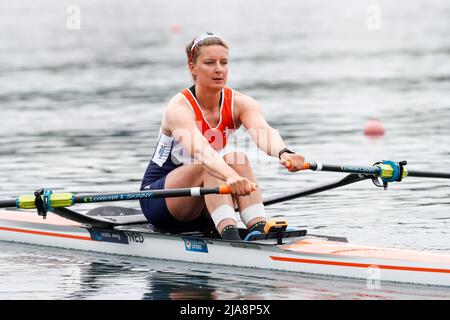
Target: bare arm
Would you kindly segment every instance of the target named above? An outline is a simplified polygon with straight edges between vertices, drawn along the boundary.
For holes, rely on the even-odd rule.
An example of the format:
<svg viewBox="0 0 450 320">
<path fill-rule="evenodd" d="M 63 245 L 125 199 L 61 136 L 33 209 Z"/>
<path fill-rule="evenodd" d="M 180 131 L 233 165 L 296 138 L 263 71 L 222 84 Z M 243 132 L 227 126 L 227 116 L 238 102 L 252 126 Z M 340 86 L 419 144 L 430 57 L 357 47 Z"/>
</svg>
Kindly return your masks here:
<svg viewBox="0 0 450 320">
<path fill-rule="evenodd" d="M 260 149 L 269 155 L 277 158 L 279 151 L 286 147 L 284 142 L 277 130 L 273 129 L 267 122 L 262 113 L 259 105 L 255 100 L 247 96 L 241 95 L 239 102 L 239 119 L 254 140 L 258 147 Z"/>
<path fill-rule="evenodd" d="M 163 128 L 170 131 L 175 140 L 179 142 L 183 147 L 197 162 L 202 164 L 205 170 L 210 174 L 222 180 L 227 182 L 230 186 L 233 192 L 239 195 L 248 194 L 254 187 L 250 181 L 238 175 L 210 145 L 206 138 L 202 134 L 195 124 L 195 117 L 193 113 L 189 108 L 180 105 L 180 102 L 175 98 L 168 104 L 163 121 Z"/>
<path fill-rule="evenodd" d="M 267 154 L 278 158 L 280 151 L 287 147 L 277 130 L 273 129 L 266 121 L 261 111 L 259 104 L 253 98 L 238 93 L 236 100 L 238 102 L 239 114 L 239 120 L 247 130 L 259 148 Z M 289 167 L 290 171 L 298 171 L 303 167 L 304 157 L 299 154 L 295 154 L 283 153 L 280 160 L 285 167 Z"/>
</svg>

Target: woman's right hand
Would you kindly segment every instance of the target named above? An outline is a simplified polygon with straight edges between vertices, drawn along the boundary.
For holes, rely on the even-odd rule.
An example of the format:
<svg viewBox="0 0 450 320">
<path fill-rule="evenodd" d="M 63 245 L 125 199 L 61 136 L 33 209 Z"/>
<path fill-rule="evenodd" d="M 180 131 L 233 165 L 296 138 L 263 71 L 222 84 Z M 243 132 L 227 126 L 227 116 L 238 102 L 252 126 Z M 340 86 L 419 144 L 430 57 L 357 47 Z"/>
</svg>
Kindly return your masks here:
<svg viewBox="0 0 450 320">
<path fill-rule="evenodd" d="M 257 185 L 249 180 L 249 179 L 240 176 L 236 173 L 229 176 L 226 181 L 226 184 L 230 186 L 232 194 L 236 195 L 237 196 L 244 196 L 249 195 L 252 191 L 256 190 Z"/>
</svg>

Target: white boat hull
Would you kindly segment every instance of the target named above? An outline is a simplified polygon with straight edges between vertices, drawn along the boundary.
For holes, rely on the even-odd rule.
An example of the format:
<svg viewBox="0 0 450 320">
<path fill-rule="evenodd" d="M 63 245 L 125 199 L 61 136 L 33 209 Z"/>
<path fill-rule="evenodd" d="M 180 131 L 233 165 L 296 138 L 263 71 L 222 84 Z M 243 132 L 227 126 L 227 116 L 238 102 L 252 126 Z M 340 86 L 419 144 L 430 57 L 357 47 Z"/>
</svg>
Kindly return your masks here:
<svg viewBox="0 0 450 320">
<path fill-rule="evenodd" d="M 0 210 L 0 241 L 8 241 L 38 245 L 148 258 L 200 263 L 267 269 L 303 273 L 364 279 L 371 282 L 378 281 L 388 281 L 432 285 L 450 286 L 450 255 L 356 245 L 312 236 L 301 237 L 290 239 L 286 244 L 276 245 L 273 240 L 250 242 L 238 242 L 159 233 L 137 227 L 117 227 L 113 230 L 101 229 L 91 229 L 69 220 L 51 214 L 44 220 L 30 212 L 24 212 Z"/>
</svg>

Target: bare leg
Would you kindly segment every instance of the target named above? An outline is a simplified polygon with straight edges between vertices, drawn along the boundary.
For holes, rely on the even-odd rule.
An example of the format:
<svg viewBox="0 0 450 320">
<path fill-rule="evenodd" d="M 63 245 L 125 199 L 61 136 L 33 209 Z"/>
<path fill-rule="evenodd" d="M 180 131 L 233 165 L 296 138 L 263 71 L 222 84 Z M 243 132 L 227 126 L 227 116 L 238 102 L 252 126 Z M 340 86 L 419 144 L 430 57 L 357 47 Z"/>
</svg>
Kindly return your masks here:
<svg viewBox="0 0 450 320">
<path fill-rule="evenodd" d="M 213 195 L 205 195 L 205 202 L 207 211 L 210 213 L 214 212 L 216 209 L 223 205 L 228 205 L 234 209 L 234 205 L 232 195 L 217 195 L 211 194 Z M 216 187 L 225 183 L 224 181 L 217 178 L 211 175 L 204 171 L 203 181 L 205 187 Z M 216 227 L 217 231 L 221 234 L 224 227 L 231 225 L 235 225 L 236 227 L 236 222 L 232 219 L 223 219 Z"/>
<path fill-rule="evenodd" d="M 207 195 L 204 197 L 192 197 L 166 198 L 167 207 L 174 218 L 180 221 L 192 221 L 201 215 L 206 209 L 210 214 L 223 205 L 227 205 L 234 209 L 234 202 L 231 195 Z M 225 182 L 207 173 L 200 164 L 193 164 L 191 165 L 184 165 L 174 170 L 167 175 L 165 184 L 165 188 L 170 189 L 174 188 L 197 187 L 203 186 L 208 187 L 217 187 Z M 224 156 L 224 160 L 240 175 L 247 178 L 252 181 L 256 181 L 245 154 L 241 153 L 231 153 Z M 259 188 L 247 196 L 240 196 L 236 198 L 239 209 L 241 212 L 253 204 L 262 203 L 262 199 L 260 189 Z M 236 226 L 236 222 L 232 219 L 223 219 L 216 227 L 220 235 L 224 227 L 231 225 Z M 262 217 L 258 217 L 247 222 L 246 228 L 250 228 L 255 224 L 266 219 Z"/>
<path fill-rule="evenodd" d="M 246 155 L 240 152 L 233 152 L 225 155 L 224 159 L 240 176 L 245 177 L 251 181 L 256 182 L 252 169 Z M 253 192 L 247 196 L 241 196 L 237 197 L 238 208 L 241 212 L 250 206 L 255 204 L 262 203 L 261 189 L 259 187 Z M 246 227 L 249 229 L 255 224 L 262 221 L 266 221 L 265 217 L 259 217 L 248 221 Z"/>
<path fill-rule="evenodd" d="M 224 156 L 224 160 L 240 175 L 254 182 L 255 178 L 252 171 L 249 163 L 245 154 L 234 152 Z M 218 195 L 207 195 L 205 197 L 206 209 L 211 213 L 219 207 L 223 205 L 228 205 L 234 209 L 234 204 L 232 196 Z M 241 212 L 250 206 L 258 203 L 262 203 L 262 198 L 260 189 L 258 188 L 248 196 L 241 196 L 237 197 L 237 201 L 238 207 Z M 209 187 L 213 187 L 225 183 L 225 182 L 204 172 L 204 186 Z M 235 221 L 231 219 L 223 219 L 216 227 L 219 233 L 221 233 L 224 227 L 231 225 L 236 225 Z M 258 217 L 247 222 L 246 226 L 248 229 L 258 222 L 265 221 L 265 217 Z"/>
<path fill-rule="evenodd" d="M 179 188 L 198 187 L 203 186 L 203 174 L 204 170 L 201 164 L 188 164 L 179 167 L 170 172 L 167 176 L 165 182 L 165 189 Z M 205 202 L 203 197 L 182 197 L 178 198 L 166 198 L 166 203 L 169 210 L 173 217 L 178 220 L 183 222 L 192 221 L 201 215 L 205 207 Z"/>
</svg>

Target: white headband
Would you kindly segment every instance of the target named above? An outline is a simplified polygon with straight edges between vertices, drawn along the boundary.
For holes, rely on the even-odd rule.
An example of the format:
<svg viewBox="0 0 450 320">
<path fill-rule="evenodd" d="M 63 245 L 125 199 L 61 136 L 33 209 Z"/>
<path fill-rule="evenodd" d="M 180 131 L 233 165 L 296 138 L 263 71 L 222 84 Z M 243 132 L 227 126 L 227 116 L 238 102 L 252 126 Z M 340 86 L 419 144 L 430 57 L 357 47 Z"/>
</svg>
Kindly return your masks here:
<svg viewBox="0 0 450 320">
<path fill-rule="evenodd" d="M 224 41 L 220 36 L 212 33 L 206 33 L 202 35 L 195 38 L 194 42 L 190 49 L 191 51 L 192 52 L 194 48 L 195 48 L 197 44 L 207 39 L 212 38 L 217 38 L 222 40 L 223 41 Z"/>
</svg>

